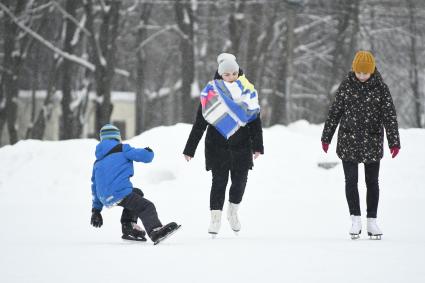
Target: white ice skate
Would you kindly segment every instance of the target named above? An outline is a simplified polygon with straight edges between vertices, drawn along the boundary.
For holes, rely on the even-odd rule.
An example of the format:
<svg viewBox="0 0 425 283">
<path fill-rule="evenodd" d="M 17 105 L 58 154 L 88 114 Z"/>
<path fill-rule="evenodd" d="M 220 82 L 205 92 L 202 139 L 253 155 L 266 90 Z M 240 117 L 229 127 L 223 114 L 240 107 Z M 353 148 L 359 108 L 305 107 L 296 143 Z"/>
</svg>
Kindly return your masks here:
<svg viewBox="0 0 425 283">
<path fill-rule="evenodd" d="M 236 236 L 237 234 L 241 229 L 241 225 L 239 221 L 237 211 L 238 213 L 239 204 L 236 204 L 229 202 L 227 213 L 227 218 L 229 222 L 231 229 L 235 232 Z"/>
<path fill-rule="evenodd" d="M 367 229 L 370 239 L 375 240 L 381 240 L 381 236 L 383 235 L 382 231 L 380 230 L 376 222 L 376 218 L 367 218 Z"/>
<path fill-rule="evenodd" d="M 360 238 L 361 230 L 362 229 L 361 216 L 359 216 L 351 215 L 352 225 L 350 230 L 349 233 L 351 235 L 351 239 L 355 240 L 356 239 Z"/>
<path fill-rule="evenodd" d="M 210 225 L 208 231 L 212 236 L 212 238 L 216 238 L 216 236 L 220 230 L 221 222 L 222 211 L 220 210 L 211 210 L 211 220 Z"/>
</svg>

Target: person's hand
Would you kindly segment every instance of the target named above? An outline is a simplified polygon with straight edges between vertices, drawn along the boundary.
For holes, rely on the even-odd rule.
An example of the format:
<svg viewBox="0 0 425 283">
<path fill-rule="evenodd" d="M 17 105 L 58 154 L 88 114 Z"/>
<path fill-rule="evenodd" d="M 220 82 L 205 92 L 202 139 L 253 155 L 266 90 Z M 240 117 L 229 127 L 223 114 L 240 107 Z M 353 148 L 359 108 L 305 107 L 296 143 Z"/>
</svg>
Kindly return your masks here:
<svg viewBox="0 0 425 283">
<path fill-rule="evenodd" d="M 103 219 L 101 214 L 99 210 L 95 208 L 92 208 L 91 225 L 97 228 L 100 228 L 103 224 Z"/>
<path fill-rule="evenodd" d="M 259 157 L 261 153 L 259 152 L 254 152 L 254 160 L 258 158 Z"/>
<path fill-rule="evenodd" d="M 390 152 L 392 156 L 392 158 L 395 158 L 399 152 L 400 148 L 395 146 L 390 148 Z"/>
<path fill-rule="evenodd" d="M 145 147 L 144 149 L 150 152 L 154 152 L 153 151 L 150 147 Z"/>
<path fill-rule="evenodd" d="M 329 144 L 327 143 L 322 142 L 322 148 L 325 153 L 327 153 L 327 152 L 329 148 Z"/>
<path fill-rule="evenodd" d="M 188 162 L 192 159 L 192 157 L 187 155 L 184 155 L 185 160 Z"/>
</svg>

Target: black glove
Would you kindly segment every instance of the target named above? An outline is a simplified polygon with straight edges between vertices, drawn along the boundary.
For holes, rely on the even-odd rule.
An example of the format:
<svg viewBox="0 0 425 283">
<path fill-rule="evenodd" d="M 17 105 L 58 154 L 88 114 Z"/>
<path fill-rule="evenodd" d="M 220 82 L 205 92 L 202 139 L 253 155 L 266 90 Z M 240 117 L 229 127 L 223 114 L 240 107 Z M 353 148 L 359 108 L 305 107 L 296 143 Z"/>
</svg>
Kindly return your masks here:
<svg viewBox="0 0 425 283">
<path fill-rule="evenodd" d="M 150 147 L 145 147 L 144 149 L 150 152 L 154 152 L 153 151 Z"/>
<path fill-rule="evenodd" d="M 91 225 L 95 227 L 100 228 L 103 224 L 103 219 L 101 214 L 99 210 L 95 208 L 92 208 Z"/>
</svg>

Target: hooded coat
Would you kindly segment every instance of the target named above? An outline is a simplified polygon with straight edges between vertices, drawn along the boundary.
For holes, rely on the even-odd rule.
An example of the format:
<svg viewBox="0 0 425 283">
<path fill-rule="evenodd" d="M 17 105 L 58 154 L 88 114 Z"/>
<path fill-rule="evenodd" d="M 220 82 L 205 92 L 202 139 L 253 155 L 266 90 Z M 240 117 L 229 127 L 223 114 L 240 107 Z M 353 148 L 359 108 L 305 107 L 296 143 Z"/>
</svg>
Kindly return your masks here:
<svg viewBox="0 0 425 283">
<path fill-rule="evenodd" d="M 96 148 L 96 160 L 93 166 L 92 179 L 91 177 L 92 187 L 91 185 L 93 201 L 92 207 L 102 211 L 103 206 L 111 206 L 117 203 L 132 192 L 133 186 L 130 180 L 134 173 L 133 161 L 148 163 L 152 161 L 154 153 L 145 149 L 134 148 L 127 144 L 122 144 L 122 150 L 110 153 L 120 143 L 116 140 L 107 139 L 100 142 Z"/>
<path fill-rule="evenodd" d="M 385 129 L 389 147 L 396 147 L 400 148 L 400 140 L 396 112 L 388 86 L 384 83 L 380 73 L 376 70 L 366 82 L 360 82 L 356 77 L 354 72 L 349 72 L 338 88 L 333 102 L 330 107 L 329 113 L 325 123 L 321 139 L 323 143 L 331 143 L 332 138 L 339 123 L 337 149 L 337 154 L 341 160 L 362 163 L 378 162 L 383 156 L 384 129 Z"/>
</svg>

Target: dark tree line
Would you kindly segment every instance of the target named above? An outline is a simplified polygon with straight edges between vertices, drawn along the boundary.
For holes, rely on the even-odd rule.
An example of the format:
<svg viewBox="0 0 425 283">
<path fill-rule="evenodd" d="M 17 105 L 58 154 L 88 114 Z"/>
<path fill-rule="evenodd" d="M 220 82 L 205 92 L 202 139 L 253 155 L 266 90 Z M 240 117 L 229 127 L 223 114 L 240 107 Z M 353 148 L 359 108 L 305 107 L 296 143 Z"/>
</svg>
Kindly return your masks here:
<svg viewBox="0 0 425 283">
<path fill-rule="evenodd" d="M 399 113 L 400 124 L 405 127 L 425 127 L 424 55 L 425 2 L 418 0 L 399 1 L 393 0 L 244 0 L 224 1 L 196 0 L 13 0 L 0 0 L 0 140 L 4 143 L 14 143 L 23 138 L 44 139 L 46 126 L 52 122 L 55 95 L 60 94 L 60 119 L 58 130 L 60 139 L 81 138 L 97 132 L 101 125 L 110 121 L 114 106 L 111 98 L 113 91 L 134 92 L 135 131 L 135 135 L 155 126 L 192 121 L 198 100 L 199 91 L 215 72 L 217 55 L 223 51 L 236 54 L 240 65 L 259 91 L 264 125 L 287 124 L 299 119 L 305 119 L 313 123 L 323 123 L 328 106 L 339 83 L 351 66 L 351 61 L 357 49 L 369 49 L 376 55 L 378 67 L 391 90 Z M 18 129 L 20 91 L 31 91 L 30 123 Z M 36 103 L 36 94 L 40 90 L 46 92 L 41 105 Z M 94 121 L 90 122 L 90 102 L 94 105 Z"/>
</svg>

